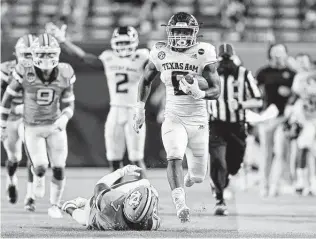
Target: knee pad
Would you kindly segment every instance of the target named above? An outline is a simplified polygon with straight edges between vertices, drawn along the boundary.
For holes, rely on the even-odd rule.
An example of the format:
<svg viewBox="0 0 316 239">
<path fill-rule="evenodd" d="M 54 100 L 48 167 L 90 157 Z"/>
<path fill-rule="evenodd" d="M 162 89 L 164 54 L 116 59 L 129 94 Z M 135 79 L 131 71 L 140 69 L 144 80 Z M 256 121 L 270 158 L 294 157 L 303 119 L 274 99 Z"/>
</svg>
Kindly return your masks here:
<svg viewBox="0 0 316 239">
<path fill-rule="evenodd" d="M 63 180 L 64 178 L 64 168 L 57 167 L 53 167 L 52 170 L 53 174 L 53 178 L 57 180 Z"/>
<path fill-rule="evenodd" d="M 38 177 L 42 177 L 44 176 L 47 169 L 47 167 L 43 166 L 36 166 L 38 167 L 34 167 L 34 172 Z"/>
</svg>

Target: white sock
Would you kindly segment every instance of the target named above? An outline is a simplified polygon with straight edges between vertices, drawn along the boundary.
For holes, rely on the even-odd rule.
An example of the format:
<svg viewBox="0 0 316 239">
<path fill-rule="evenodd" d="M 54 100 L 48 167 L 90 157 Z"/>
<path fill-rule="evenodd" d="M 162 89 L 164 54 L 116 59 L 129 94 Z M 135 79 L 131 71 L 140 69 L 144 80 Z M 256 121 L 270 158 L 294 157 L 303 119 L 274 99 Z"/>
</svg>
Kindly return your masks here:
<svg viewBox="0 0 316 239">
<path fill-rule="evenodd" d="M 84 210 L 82 209 L 75 209 L 72 214 L 72 218 L 80 224 L 84 226 L 86 226 L 86 214 Z"/>
<path fill-rule="evenodd" d="M 177 188 L 176 187 L 173 191 L 172 189 L 172 197 L 174 204 L 177 204 L 179 200 L 184 200 L 185 203 L 185 192 L 183 188 L 181 187 Z"/>
<path fill-rule="evenodd" d="M 50 188 L 50 203 L 53 205 L 59 205 L 61 200 L 62 195 L 64 190 L 66 179 L 65 177 L 63 180 L 58 180 L 54 179 L 51 181 Z"/>
<path fill-rule="evenodd" d="M 27 189 L 26 198 L 30 198 L 35 199 L 35 196 L 33 190 L 33 183 L 32 182 L 28 182 L 27 185 Z"/>
</svg>

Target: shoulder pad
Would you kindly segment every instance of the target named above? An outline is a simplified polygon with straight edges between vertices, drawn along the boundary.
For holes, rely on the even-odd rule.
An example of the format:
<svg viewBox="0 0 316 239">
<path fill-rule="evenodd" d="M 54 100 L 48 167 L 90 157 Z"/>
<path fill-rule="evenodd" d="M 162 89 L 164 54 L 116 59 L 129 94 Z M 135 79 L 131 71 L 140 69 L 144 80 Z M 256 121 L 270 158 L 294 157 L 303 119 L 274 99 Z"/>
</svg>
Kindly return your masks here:
<svg viewBox="0 0 316 239">
<path fill-rule="evenodd" d="M 203 58 L 205 62 L 204 61 L 204 65 L 212 64 L 217 62 L 217 55 L 215 46 L 214 46 L 211 44 L 203 42 L 200 42 L 197 46 L 197 51 L 199 56 Z"/>
<path fill-rule="evenodd" d="M 1 71 L 7 74 L 8 74 L 13 70 L 16 65 L 16 61 L 14 60 L 10 61 L 8 61 L 1 63 L 0 68 L 1 66 Z"/>
<path fill-rule="evenodd" d="M 136 51 L 136 55 L 137 53 L 140 57 L 144 58 L 148 58 L 149 56 L 149 50 L 146 48 L 140 48 L 142 49 L 137 49 Z"/>
<path fill-rule="evenodd" d="M 167 43 L 164 41 L 159 41 L 155 43 L 153 48 L 156 48 L 158 50 L 162 48 L 167 46 Z"/>
<path fill-rule="evenodd" d="M 113 53 L 112 50 L 106 50 L 104 51 L 100 54 L 98 58 L 101 60 L 105 60 L 109 57 L 111 57 Z"/>
<path fill-rule="evenodd" d="M 59 72 L 60 70 L 60 75 L 66 79 L 69 80 L 70 84 L 73 84 L 75 80 L 75 76 L 74 71 L 71 65 L 67 63 L 59 63 L 58 66 Z"/>
<path fill-rule="evenodd" d="M 167 46 L 167 42 L 163 41 L 158 41 L 158 43 L 157 41 L 151 49 L 152 50 L 159 50 Z"/>
</svg>

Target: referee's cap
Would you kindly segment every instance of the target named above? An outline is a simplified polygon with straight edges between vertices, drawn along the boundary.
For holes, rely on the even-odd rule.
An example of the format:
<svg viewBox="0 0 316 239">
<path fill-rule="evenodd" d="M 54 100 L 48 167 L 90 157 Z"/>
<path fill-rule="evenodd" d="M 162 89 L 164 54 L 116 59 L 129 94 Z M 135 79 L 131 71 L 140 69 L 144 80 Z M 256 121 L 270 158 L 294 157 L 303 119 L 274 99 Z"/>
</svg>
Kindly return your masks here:
<svg viewBox="0 0 316 239">
<path fill-rule="evenodd" d="M 219 46 L 218 56 L 221 57 L 230 57 L 234 55 L 235 55 L 235 53 L 234 49 L 232 45 L 227 43 L 224 43 Z"/>
</svg>

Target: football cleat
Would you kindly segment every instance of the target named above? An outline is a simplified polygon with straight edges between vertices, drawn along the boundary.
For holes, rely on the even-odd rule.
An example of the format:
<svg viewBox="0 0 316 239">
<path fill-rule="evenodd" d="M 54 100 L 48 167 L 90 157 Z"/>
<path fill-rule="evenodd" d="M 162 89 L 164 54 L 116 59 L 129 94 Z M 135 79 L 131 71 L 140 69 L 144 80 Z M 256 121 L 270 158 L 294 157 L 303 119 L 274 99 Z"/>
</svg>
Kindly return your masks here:
<svg viewBox="0 0 316 239">
<path fill-rule="evenodd" d="M 226 205 L 224 201 L 225 200 L 217 200 L 214 210 L 214 215 L 219 216 L 227 216 L 228 214 L 227 206 Z"/>
<path fill-rule="evenodd" d="M 17 183 L 17 177 L 18 176 L 14 175 L 11 180 L 9 176 L 7 176 L 7 194 L 8 200 L 11 204 L 15 204 L 16 203 L 18 198 Z"/>
<path fill-rule="evenodd" d="M 25 200 L 25 204 L 24 208 L 25 210 L 30 212 L 34 212 L 36 208 L 35 205 L 35 200 L 32 198 L 26 198 Z"/>
<path fill-rule="evenodd" d="M 41 177 L 39 177 L 35 175 L 34 174 L 33 188 L 33 192 L 36 198 L 43 198 L 45 194 L 45 176 Z"/>
<path fill-rule="evenodd" d="M 183 207 L 177 210 L 177 217 L 180 219 L 181 223 L 189 222 L 190 220 L 190 210 L 185 204 Z"/>
<path fill-rule="evenodd" d="M 60 219 L 58 218 L 63 218 L 62 212 L 61 211 L 57 205 L 52 205 L 48 210 L 48 214 L 51 218 Z"/>
<path fill-rule="evenodd" d="M 189 173 L 187 173 L 184 178 L 184 182 L 186 187 L 191 187 L 194 183 L 191 179 Z"/>
</svg>

